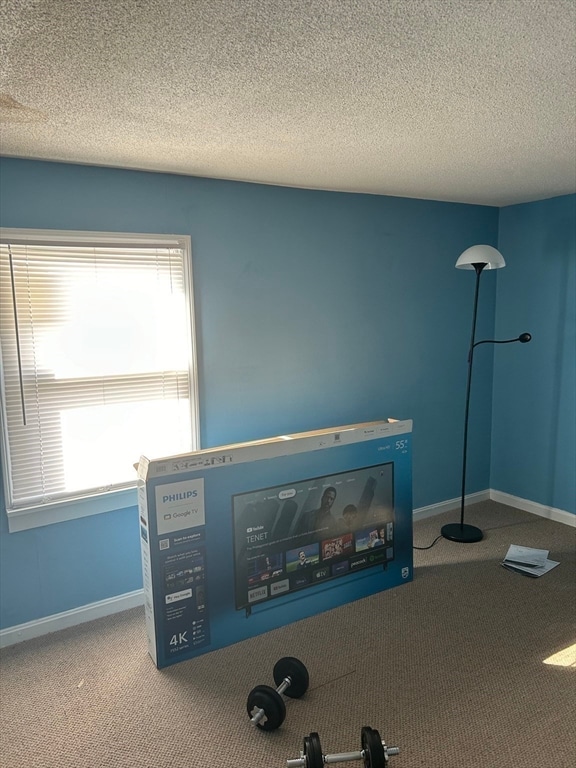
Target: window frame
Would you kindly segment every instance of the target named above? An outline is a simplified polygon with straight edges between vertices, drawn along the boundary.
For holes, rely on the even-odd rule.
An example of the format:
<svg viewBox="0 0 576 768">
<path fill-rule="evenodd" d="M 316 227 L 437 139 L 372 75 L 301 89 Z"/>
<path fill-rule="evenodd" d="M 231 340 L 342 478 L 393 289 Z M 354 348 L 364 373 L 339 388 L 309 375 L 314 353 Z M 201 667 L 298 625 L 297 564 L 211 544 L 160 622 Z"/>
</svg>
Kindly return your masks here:
<svg viewBox="0 0 576 768">
<path fill-rule="evenodd" d="M 189 235 L 34 229 L 0 227 L 0 244 L 71 245 L 105 247 L 130 247 L 180 248 L 183 253 L 183 278 L 190 343 L 188 372 L 189 382 L 192 451 L 200 449 L 200 436 L 197 353 L 191 239 Z M 4 500 L 9 532 L 16 532 L 102 513 L 137 506 L 137 473 L 135 468 L 133 485 L 126 487 L 74 495 L 61 499 L 25 506 L 9 507 L 11 482 L 10 471 L 10 453 L 8 445 L 7 420 L 5 405 L 4 377 L 1 370 L 2 360 L 0 355 L 0 433 L 0 453 L 2 464 L 2 477 L 4 484 Z"/>
</svg>

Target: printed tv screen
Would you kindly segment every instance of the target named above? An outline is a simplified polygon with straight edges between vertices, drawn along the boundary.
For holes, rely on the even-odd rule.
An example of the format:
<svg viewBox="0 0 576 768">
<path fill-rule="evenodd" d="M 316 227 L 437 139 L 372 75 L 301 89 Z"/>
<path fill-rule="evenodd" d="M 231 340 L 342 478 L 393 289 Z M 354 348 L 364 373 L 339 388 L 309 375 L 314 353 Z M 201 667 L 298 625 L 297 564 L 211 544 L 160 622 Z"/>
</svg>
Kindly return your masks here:
<svg viewBox="0 0 576 768">
<path fill-rule="evenodd" d="M 236 610 L 249 609 L 254 605 L 368 568 L 385 565 L 394 558 L 394 463 L 390 462 L 340 473 L 237 494 L 232 497 L 234 536 L 235 586 Z"/>
</svg>

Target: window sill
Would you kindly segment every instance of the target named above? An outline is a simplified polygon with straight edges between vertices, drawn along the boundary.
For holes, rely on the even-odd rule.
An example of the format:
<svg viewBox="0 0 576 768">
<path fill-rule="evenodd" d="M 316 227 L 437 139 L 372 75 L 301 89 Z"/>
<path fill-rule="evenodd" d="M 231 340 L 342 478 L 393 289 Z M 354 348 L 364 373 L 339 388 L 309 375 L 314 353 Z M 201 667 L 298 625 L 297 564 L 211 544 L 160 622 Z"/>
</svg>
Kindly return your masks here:
<svg viewBox="0 0 576 768">
<path fill-rule="evenodd" d="M 131 507 L 138 504 L 136 487 L 108 492 L 35 506 L 7 511 L 9 533 L 13 533 L 93 515 Z"/>
</svg>

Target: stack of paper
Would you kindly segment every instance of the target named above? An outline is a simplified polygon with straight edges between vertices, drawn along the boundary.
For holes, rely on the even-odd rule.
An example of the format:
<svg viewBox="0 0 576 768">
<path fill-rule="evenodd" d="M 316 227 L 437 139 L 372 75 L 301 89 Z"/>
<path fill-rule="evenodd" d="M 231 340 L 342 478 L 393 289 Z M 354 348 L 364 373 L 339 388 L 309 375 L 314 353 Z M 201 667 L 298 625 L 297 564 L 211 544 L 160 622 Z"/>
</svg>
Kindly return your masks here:
<svg viewBox="0 0 576 768">
<path fill-rule="evenodd" d="M 556 567 L 560 563 L 547 558 L 550 551 L 516 545 L 510 545 L 506 556 L 501 564 L 506 568 L 526 574 L 532 577 L 538 577 L 546 573 Z"/>
</svg>

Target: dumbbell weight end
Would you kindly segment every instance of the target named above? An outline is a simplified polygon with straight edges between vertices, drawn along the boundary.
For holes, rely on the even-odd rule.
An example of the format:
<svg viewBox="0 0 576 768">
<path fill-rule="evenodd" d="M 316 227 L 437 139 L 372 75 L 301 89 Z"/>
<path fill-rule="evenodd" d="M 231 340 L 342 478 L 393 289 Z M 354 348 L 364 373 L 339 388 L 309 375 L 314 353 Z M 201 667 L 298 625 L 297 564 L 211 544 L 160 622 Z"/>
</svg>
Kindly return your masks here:
<svg viewBox="0 0 576 768">
<path fill-rule="evenodd" d="M 264 709 L 260 708 L 250 719 L 251 724 L 256 725 L 264 718 L 266 713 Z M 276 690 L 278 694 L 282 695 L 286 689 L 290 686 L 292 681 L 289 677 L 286 677 L 281 683 Z"/>
<path fill-rule="evenodd" d="M 285 700 L 284 695 L 293 698 L 300 698 L 306 691 L 309 684 L 309 677 L 308 672 L 304 664 L 294 657 L 283 657 L 274 665 L 273 674 L 277 689 L 264 685 L 257 686 L 248 694 L 247 709 L 251 724 L 262 730 L 273 730 L 280 727 L 286 715 Z"/>
<path fill-rule="evenodd" d="M 261 708 L 251 717 L 250 722 L 255 726 L 264 718 L 266 714 L 264 709 Z M 282 695 L 286 689 L 290 686 L 292 681 L 289 677 L 286 677 L 281 683 L 276 690 L 279 695 Z"/>
<path fill-rule="evenodd" d="M 250 719 L 250 723 L 255 726 L 264 718 L 265 714 L 265 710 L 260 708 Z"/>
</svg>

